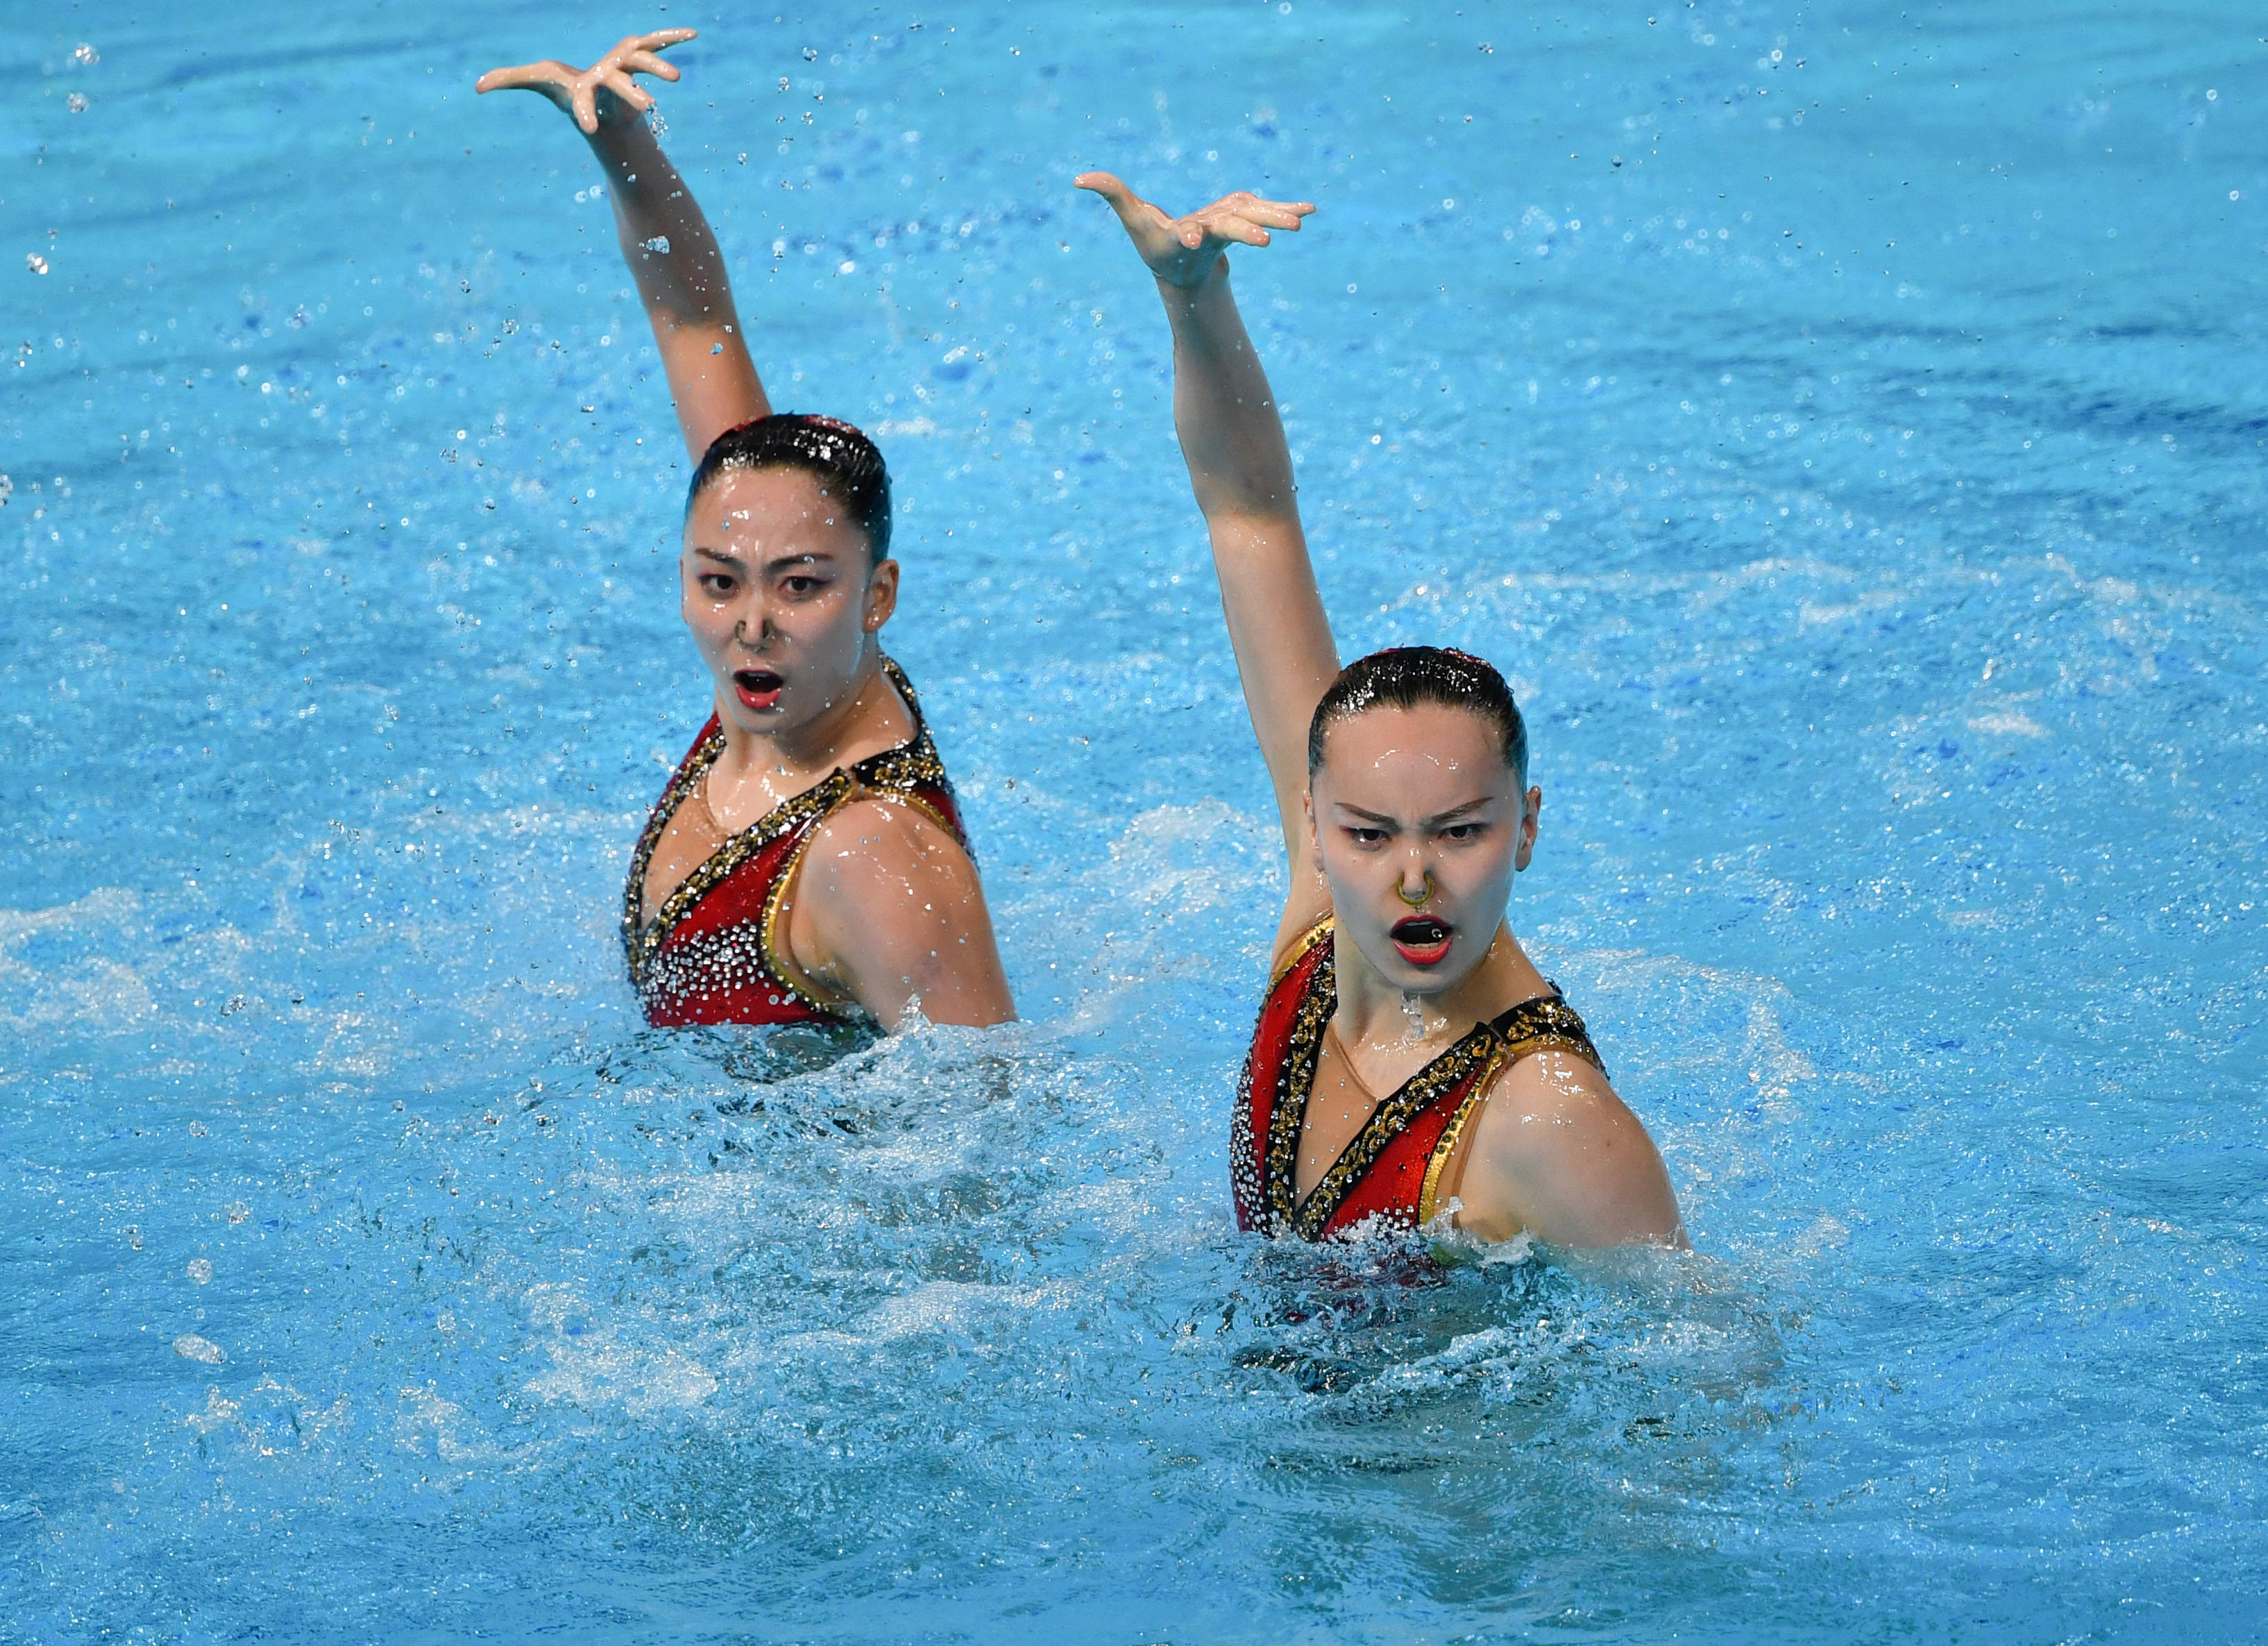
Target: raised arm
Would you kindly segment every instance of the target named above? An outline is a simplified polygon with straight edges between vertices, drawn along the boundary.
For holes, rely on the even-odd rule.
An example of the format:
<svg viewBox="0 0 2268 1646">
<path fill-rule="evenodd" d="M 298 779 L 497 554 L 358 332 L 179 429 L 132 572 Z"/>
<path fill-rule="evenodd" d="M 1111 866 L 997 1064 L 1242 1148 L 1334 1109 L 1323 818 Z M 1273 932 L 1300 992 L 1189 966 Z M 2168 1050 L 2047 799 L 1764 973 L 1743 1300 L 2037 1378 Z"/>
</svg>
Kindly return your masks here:
<svg viewBox="0 0 2268 1646">
<path fill-rule="evenodd" d="M 688 452 L 696 462 L 719 433 L 770 411 L 743 335 L 719 247 L 692 194 L 663 151 L 644 117 L 654 99 L 630 77 L 640 71 L 674 82 L 681 71 L 655 54 L 696 35 L 689 28 L 627 36 L 588 70 L 552 61 L 490 70 L 475 84 L 478 92 L 517 87 L 540 92 L 572 115 L 606 172 L 622 252 L 632 273 L 661 354 Z"/>
<path fill-rule="evenodd" d="M 1241 191 L 1177 222 L 1107 173 L 1089 173 L 1075 180 L 1108 201 L 1156 279 L 1174 336 L 1174 421 L 1197 502 L 1207 523 L 1230 636 L 1252 720 L 1276 795 L 1298 896 L 1305 847 L 1306 739 L 1314 707 L 1339 671 L 1337 654 L 1306 547 L 1287 445 L 1272 392 L 1231 295 L 1226 246 L 1267 246 L 1274 230 L 1297 231 L 1313 205 L 1268 202 Z"/>
</svg>

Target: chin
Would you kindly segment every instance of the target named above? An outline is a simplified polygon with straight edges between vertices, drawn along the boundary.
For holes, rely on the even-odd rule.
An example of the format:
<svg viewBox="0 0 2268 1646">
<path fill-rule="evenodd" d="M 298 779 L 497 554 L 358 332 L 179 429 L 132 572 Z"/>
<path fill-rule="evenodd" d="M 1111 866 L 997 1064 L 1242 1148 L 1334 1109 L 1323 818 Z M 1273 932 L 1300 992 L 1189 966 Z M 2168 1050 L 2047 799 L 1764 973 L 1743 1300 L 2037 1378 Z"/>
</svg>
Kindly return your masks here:
<svg viewBox="0 0 2268 1646">
<path fill-rule="evenodd" d="M 1456 967 L 1446 964 L 1440 966 L 1423 969 L 1401 965 L 1389 976 L 1404 993 L 1413 997 L 1423 999 L 1447 994 L 1465 980 L 1475 968 L 1469 966 Z"/>
</svg>

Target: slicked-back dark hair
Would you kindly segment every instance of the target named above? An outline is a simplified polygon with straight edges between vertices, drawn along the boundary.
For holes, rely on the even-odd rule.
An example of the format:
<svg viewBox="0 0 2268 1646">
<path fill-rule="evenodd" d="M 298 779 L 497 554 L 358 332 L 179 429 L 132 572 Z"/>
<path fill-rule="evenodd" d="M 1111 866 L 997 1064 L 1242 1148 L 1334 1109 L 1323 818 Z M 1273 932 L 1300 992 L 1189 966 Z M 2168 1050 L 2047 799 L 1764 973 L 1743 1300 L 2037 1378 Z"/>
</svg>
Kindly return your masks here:
<svg viewBox="0 0 2268 1646">
<path fill-rule="evenodd" d="M 686 507 L 688 518 L 701 495 L 722 475 L 735 471 L 792 467 L 814 476 L 827 495 L 839 502 L 849 520 L 866 536 L 874 564 L 888 557 L 892 509 L 887 470 L 879 449 L 859 429 L 838 419 L 811 414 L 775 414 L 735 426 L 718 437 L 704 453 L 689 482 Z"/>
<path fill-rule="evenodd" d="M 1511 688 L 1493 665 L 1460 650 L 1431 647 L 1404 647 L 1376 651 L 1347 665 L 1323 694 L 1311 721 L 1307 751 L 1310 778 L 1323 766 L 1329 728 L 1379 707 L 1410 709 L 1428 703 L 1464 709 L 1481 716 L 1498 733 L 1503 759 L 1526 787 L 1528 747 L 1524 721 Z"/>
</svg>

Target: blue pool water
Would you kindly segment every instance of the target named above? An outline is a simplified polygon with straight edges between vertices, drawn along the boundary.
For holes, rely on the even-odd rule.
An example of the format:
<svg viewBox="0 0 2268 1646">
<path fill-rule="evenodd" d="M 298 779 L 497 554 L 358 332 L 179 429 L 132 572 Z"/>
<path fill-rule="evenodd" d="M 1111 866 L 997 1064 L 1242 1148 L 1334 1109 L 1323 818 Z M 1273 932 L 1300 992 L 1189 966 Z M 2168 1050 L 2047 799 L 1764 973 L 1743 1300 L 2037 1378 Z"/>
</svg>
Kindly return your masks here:
<svg viewBox="0 0 2268 1646">
<path fill-rule="evenodd" d="M 2264 1618 L 2264 956 L 2268 736 L 2268 130 L 2254 9 L 1721 4 L 1604 10 L 1331 4 L 612 11 L 583 5 L 291 7 L 19 9 L 0 121 L 6 579 L 0 621 L 0 1638 L 30 1641 L 1974 1641 L 2252 1639 Z M 1395 1255 L 1269 1249 L 1233 1232 L 1224 1134 L 1282 871 L 1167 415 L 1164 323 L 1108 214 L 1066 180 L 1098 165 L 1184 207 L 1242 183 L 1321 202 L 1298 241 L 1236 261 L 1241 297 L 1281 390 L 1342 644 L 1438 638 L 1496 658 L 1530 705 L 1546 832 L 1513 912 L 1664 1147 L 1696 1239 L 1694 1257 L 1517 1255 L 1428 1275 Z M 642 812 L 704 711 L 672 588 L 681 454 L 589 161 L 543 104 L 468 94 L 480 69 L 691 20 L 668 137 L 721 233 L 777 401 L 865 422 L 896 467 L 908 597 L 891 633 L 962 787 L 1026 1022 L 856 1047 L 643 1029 L 620 971 L 614 900 Z"/>
</svg>

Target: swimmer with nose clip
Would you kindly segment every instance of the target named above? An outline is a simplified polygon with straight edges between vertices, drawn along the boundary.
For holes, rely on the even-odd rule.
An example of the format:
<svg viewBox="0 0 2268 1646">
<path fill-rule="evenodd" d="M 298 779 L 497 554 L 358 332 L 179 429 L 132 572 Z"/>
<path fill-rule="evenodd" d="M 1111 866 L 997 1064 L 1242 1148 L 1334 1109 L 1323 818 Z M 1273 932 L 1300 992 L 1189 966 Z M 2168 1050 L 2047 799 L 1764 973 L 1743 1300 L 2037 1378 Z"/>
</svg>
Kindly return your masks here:
<svg viewBox="0 0 2268 1646">
<path fill-rule="evenodd" d="M 1342 668 L 1307 549 L 1282 421 L 1229 288 L 1228 247 L 1264 247 L 1315 209 L 1240 192 L 1177 220 L 1103 172 L 1076 180 L 1109 202 L 1156 281 L 1174 334 L 1175 426 L 1211 544 L 1230 640 L 1278 806 L 1292 872 L 1265 996 L 1232 1114 L 1231 1171 L 1240 1226 L 1270 1235 L 1348 1238 L 1373 1228 L 1459 1229 L 1485 1242 L 1528 1234 L 1559 1246 L 1684 1245 L 1678 1207 L 1660 1154 L 1637 1116 L 1616 1096 L 1580 1017 L 1528 959 L 1506 917 L 1515 875 L 1531 863 L 1543 792 L 1527 783 L 1527 731 L 1512 693 L 1496 668 L 1463 652 L 1420 645 L 1377 652 Z"/>
<path fill-rule="evenodd" d="M 476 90 L 529 89 L 571 114 L 606 174 L 622 250 L 652 325 L 693 468 L 681 531 L 680 610 L 708 672 L 713 710 L 656 805 L 633 855 L 621 924 L 631 977 L 649 1020 L 658 1025 L 866 1021 L 894 1029 L 916 1011 L 933 1022 L 988 1025 L 1014 1016 L 983 892 L 948 779 L 909 680 L 880 649 L 880 632 L 896 608 L 901 567 L 889 555 L 891 492 L 882 454 L 858 428 L 825 415 L 773 412 L 749 352 L 715 235 L 644 118 L 655 101 L 633 77 L 681 77 L 659 53 L 696 37 L 683 27 L 626 37 L 587 70 L 551 60 L 489 71 Z"/>
</svg>

